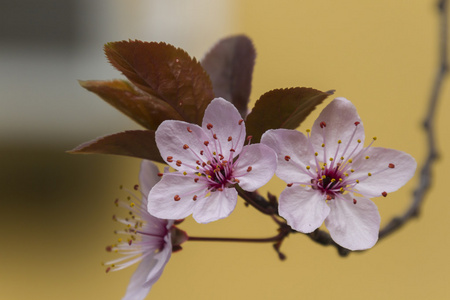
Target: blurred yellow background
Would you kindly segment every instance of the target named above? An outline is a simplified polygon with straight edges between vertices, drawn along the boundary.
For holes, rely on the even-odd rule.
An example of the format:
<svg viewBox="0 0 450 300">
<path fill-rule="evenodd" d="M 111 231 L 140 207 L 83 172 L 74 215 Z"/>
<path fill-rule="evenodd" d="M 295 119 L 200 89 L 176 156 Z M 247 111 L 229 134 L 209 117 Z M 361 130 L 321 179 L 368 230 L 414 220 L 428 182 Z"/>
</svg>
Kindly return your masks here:
<svg viewBox="0 0 450 300">
<path fill-rule="evenodd" d="M 42 28 L 40 41 L 8 35 L 5 28 L 0 36 L 4 46 L 0 51 L 0 105 L 0 162 L 0 235 L 3 241 L 0 253 L 0 299 L 121 299 L 134 268 L 106 274 L 100 263 L 113 257 L 103 249 L 116 240 L 111 215 L 119 213 L 113 204 L 114 198 L 124 196 L 118 185 L 132 187 L 137 181 L 139 163 L 137 159 L 107 156 L 71 156 L 63 152 L 80 143 L 100 135 L 138 127 L 125 117 L 77 85 L 76 79 L 113 79 L 121 76 L 108 65 L 102 53 L 102 43 L 123 39 L 162 40 L 180 47 L 199 59 L 219 39 L 232 34 L 243 33 L 251 37 L 257 50 L 251 106 L 262 93 L 275 88 L 305 86 L 325 90 L 336 89 L 335 96 L 347 97 L 355 104 L 364 123 L 367 136 L 378 136 L 376 145 L 401 150 L 413 154 L 421 167 L 425 154 L 425 136 L 420 126 L 424 116 L 438 62 L 438 23 L 436 1 L 413 0 L 405 1 L 378 0 L 372 1 L 341 0 L 297 1 L 114 1 L 69 1 L 75 8 L 59 12 L 73 15 L 73 38 L 66 43 L 57 36 L 42 42 L 54 27 Z M 160 280 L 154 286 L 147 299 L 450 299 L 450 202 L 447 198 L 447 171 L 450 167 L 448 129 L 450 124 L 444 113 L 449 111 L 450 85 L 445 83 L 435 121 L 440 158 L 434 169 L 432 185 L 419 218 L 413 220 L 404 228 L 365 253 L 351 253 L 347 258 L 340 258 L 334 249 L 317 245 L 302 235 L 291 235 L 281 246 L 288 260 L 281 262 L 270 244 L 240 244 L 187 242 L 182 251 L 173 255 Z M 244 206 L 242 200 L 229 218 L 203 226 L 188 218 L 180 227 L 195 236 L 269 237 L 276 234 L 276 227 L 270 219 Z M 418 172 L 408 185 L 385 198 L 374 199 L 380 210 L 383 225 L 409 205 L 412 191 L 418 182 Z M 261 191 L 281 192 L 284 186 L 277 178 Z M 12 11 L 23 14 L 27 1 L 18 1 Z M 316 111 L 299 130 L 305 130 L 315 120 Z M 53 22 L 65 22 L 71 18 L 59 15 Z M 26 14 L 14 21 L 27 23 Z M 11 21 L 10 26 L 19 30 L 21 25 Z M 52 1 L 42 1 L 52 7 Z"/>
</svg>

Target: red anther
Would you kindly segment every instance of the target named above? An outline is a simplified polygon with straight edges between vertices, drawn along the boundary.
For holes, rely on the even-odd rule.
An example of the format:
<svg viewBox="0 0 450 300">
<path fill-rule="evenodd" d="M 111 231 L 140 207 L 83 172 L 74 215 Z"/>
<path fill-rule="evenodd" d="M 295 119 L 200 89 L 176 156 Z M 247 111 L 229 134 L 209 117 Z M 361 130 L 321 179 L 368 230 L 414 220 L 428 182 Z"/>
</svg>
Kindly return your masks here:
<svg viewBox="0 0 450 300">
<path fill-rule="evenodd" d="M 286 161 L 288 161 L 292 158 L 290 156 L 286 155 L 285 158 Z"/>
<path fill-rule="evenodd" d="M 206 165 L 206 163 L 204 161 L 202 164 L 202 167 L 205 167 Z"/>
<path fill-rule="evenodd" d="M 107 252 L 111 252 L 112 250 L 112 246 L 106 246 L 106 250 Z"/>
<path fill-rule="evenodd" d="M 231 141 L 232 139 L 232 137 L 230 135 L 228 138 L 228 141 Z"/>
<path fill-rule="evenodd" d="M 179 168 L 180 167 L 182 163 L 179 159 L 178 161 L 177 159 L 176 164 Z"/>
<path fill-rule="evenodd" d="M 241 181 L 236 178 L 234 178 L 233 181 L 237 183 L 238 183 L 240 182 Z"/>
<path fill-rule="evenodd" d="M 204 141 L 204 145 L 207 146 L 209 145 L 209 141 Z"/>
<path fill-rule="evenodd" d="M 119 202 L 119 199 L 115 199 L 114 204 L 117 206 Z"/>
<path fill-rule="evenodd" d="M 333 199 L 332 196 L 328 195 L 327 194 L 326 200 L 332 200 Z"/>
<path fill-rule="evenodd" d="M 217 190 L 221 192 L 223 191 L 223 188 L 218 188 Z"/>
<path fill-rule="evenodd" d="M 216 134 L 213 134 L 213 138 L 216 139 L 217 139 L 217 138 Z"/>
<path fill-rule="evenodd" d="M 179 195 L 175 195 L 174 198 L 175 201 L 179 201 L 181 199 Z"/>
<path fill-rule="evenodd" d="M 200 155 L 203 155 L 204 151 L 202 149 L 200 152 Z"/>
<path fill-rule="evenodd" d="M 250 142 L 252 138 L 251 134 L 250 136 L 247 137 L 247 141 L 249 141 Z"/>
<path fill-rule="evenodd" d="M 219 159 L 222 160 L 224 159 L 224 156 L 221 154 L 219 154 Z"/>
<path fill-rule="evenodd" d="M 192 133 L 192 129 L 191 131 L 190 127 L 187 127 L 187 131 L 191 133 Z"/>
<path fill-rule="evenodd" d="M 356 126 L 357 126 L 361 123 L 358 121 L 354 123 L 355 125 Z"/>
<path fill-rule="evenodd" d="M 357 200 L 355 199 L 353 199 L 353 204 L 357 204 Z"/>
<path fill-rule="evenodd" d="M 161 177 L 163 176 L 163 173 L 158 173 L 158 176 Z"/>
<path fill-rule="evenodd" d="M 210 129 L 209 130 L 213 128 L 213 125 L 210 123 L 208 123 L 206 127 L 208 128 L 206 129 Z"/>
<path fill-rule="evenodd" d="M 106 273 L 108 273 L 111 269 L 111 267 L 109 267 L 106 269 Z"/>
<path fill-rule="evenodd" d="M 239 121 L 239 125 L 241 125 L 244 120 L 242 119 L 240 120 Z"/>
<path fill-rule="evenodd" d="M 135 189 L 133 190 L 138 190 L 139 189 L 139 185 L 137 184 L 135 184 L 133 188 Z"/>
<path fill-rule="evenodd" d="M 247 172 L 249 172 L 253 169 L 252 168 L 250 165 L 247 169 Z"/>
<path fill-rule="evenodd" d="M 193 198 L 194 201 L 197 200 L 197 195 L 194 195 Z"/>
<path fill-rule="evenodd" d="M 385 197 L 388 195 L 386 191 L 384 191 L 383 193 L 382 191 L 382 196 Z"/>
<path fill-rule="evenodd" d="M 389 163 L 388 167 L 391 168 L 395 168 L 395 165 L 393 163 Z"/>
<path fill-rule="evenodd" d="M 201 165 L 200 161 L 198 159 L 196 162 L 197 165 Z"/>
<path fill-rule="evenodd" d="M 289 183 L 288 182 L 287 187 L 292 187 L 293 183 Z"/>
<path fill-rule="evenodd" d="M 167 159 L 168 162 L 173 162 L 173 157 L 172 156 L 168 156 Z"/>
<path fill-rule="evenodd" d="M 131 247 L 132 242 L 131 238 L 128 242 L 128 243 Z"/>
<path fill-rule="evenodd" d="M 194 181 L 197 183 L 199 180 L 199 178 L 195 178 Z"/>
<path fill-rule="evenodd" d="M 209 170 L 205 170 L 205 172 L 203 172 L 207 175 L 210 175 L 210 171 Z"/>
<path fill-rule="evenodd" d="M 190 147 L 186 144 L 184 144 L 183 146 L 183 150 L 184 148 L 185 150 L 189 148 Z"/>
<path fill-rule="evenodd" d="M 233 149 L 230 149 L 230 152 L 235 152 L 237 150 Z"/>
<path fill-rule="evenodd" d="M 326 127 L 326 123 L 323 121 L 321 122 L 320 123 L 320 127 L 322 128 Z"/>
</svg>

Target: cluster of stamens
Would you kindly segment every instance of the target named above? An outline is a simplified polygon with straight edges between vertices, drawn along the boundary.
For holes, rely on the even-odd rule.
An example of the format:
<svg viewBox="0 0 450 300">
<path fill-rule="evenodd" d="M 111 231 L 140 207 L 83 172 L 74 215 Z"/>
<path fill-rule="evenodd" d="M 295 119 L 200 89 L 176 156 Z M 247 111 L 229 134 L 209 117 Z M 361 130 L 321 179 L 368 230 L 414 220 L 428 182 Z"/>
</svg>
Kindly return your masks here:
<svg viewBox="0 0 450 300">
<path fill-rule="evenodd" d="M 160 232 L 156 235 L 154 225 L 152 230 L 146 230 L 146 216 L 150 216 L 148 212 L 143 207 L 140 199 L 130 192 L 130 196 L 128 196 L 125 201 L 117 199 L 113 202 L 117 207 L 121 207 L 128 210 L 128 216 L 124 218 L 113 215 L 113 220 L 126 226 L 123 229 L 114 231 L 115 234 L 122 236 L 118 238 L 116 243 L 106 247 L 106 251 L 121 254 L 120 258 L 103 263 L 106 268 L 106 272 L 120 270 L 132 265 L 140 261 L 146 256 L 161 250 L 164 246 L 164 237 L 167 233 L 167 229 L 163 227 L 167 225 L 167 220 L 158 220 L 161 224 Z M 152 239 L 151 243 L 146 242 L 144 236 L 158 237 L 156 239 Z M 135 185 L 134 190 L 139 191 L 139 186 Z"/>
<path fill-rule="evenodd" d="M 219 139 L 212 123 L 207 123 L 205 132 L 209 140 L 203 140 L 198 137 L 198 145 L 201 145 L 200 150 L 196 151 L 189 144 L 180 145 L 183 151 L 191 151 L 194 157 L 196 158 L 195 163 L 191 162 L 183 162 L 171 156 L 166 156 L 166 161 L 170 163 L 174 162 L 177 167 L 185 166 L 184 172 L 178 172 L 179 176 L 184 176 L 191 177 L 194 183 L 198 184 L 198 188 L 193 191 L 187 191 L 192 200 L 205 197 L 212 192 L 220 191 L 239 183 L 238 177 L 243 174 L 236 174 L 235 169 L 239 162 L 239 153 L 236 153 L 237 144 L 245 133 L 245 126 L 241 126 L 239 134 L 237 138 L 229 136 L 225 139 Z M 183 195 L 175 195 L 173 200 L 178 201 L 185 197 Z M 196 134 L 188 125 L 186 129 L 187 134 Z M 246 172 L 252 171 L 252 167 L 248 166 Z M 239 120 L 238 124 L 243 125 L 243 120 Z M 247 137 L 249 142 L 251 137 Z"/>
<path fill-rule="evenodd" d="M 299 182 L 289 183 L 288 188 L 294 184 L 298 184 L 311 187 L 312 189 L 321 191 L 326 200 L 332 200 L 339 197 L 346 192 L 357 192 L 357 185 L 361 182 L 376 174 L 395 168 L 394 164 L 390 163 L 373 172 L 369 172 L 365 175 L 361 175 L 355 176 L 355 171 L 352 166 L 354 161 L 362 159 L 367 160 L 371 158 L 365 154 L 377 138 L 375 136 L 368 147 L 361 149 L 361 140 L 355 137 L 360 122 L 354 122 L 355 128 L 351 137 L 347 145 L 343 145 L 341 140 L 338 140 L 338 145 L 335 153 L 327 153 L 325 136 L 325 132 L 327 124 L 321 121 L 320 126 L 322 130 L 323 142 L 320 146 L 323 148 L 323 157 L 319 157 L 319 153 L 315 151 L 313 145 L 310 140 L 311 138 L 309 128 L 307 131 L 307 136 L 311 153 L 314 154 L 314 166 L 305 165 L 300 162 L 293 161 L 288 154 L 284 157 L 287 162 L 291 162 L 297 164 L 302 172 L 308 174 L 311 178 L 310 182 Z M 386 198 L 387 194 L 385 191 L 380 194 Z M 342 153 L 338 156 L 342 147 L 345 147 Z M 357 203 L 356 199 L 353 199 L 353 204 Z"/>
</svg>

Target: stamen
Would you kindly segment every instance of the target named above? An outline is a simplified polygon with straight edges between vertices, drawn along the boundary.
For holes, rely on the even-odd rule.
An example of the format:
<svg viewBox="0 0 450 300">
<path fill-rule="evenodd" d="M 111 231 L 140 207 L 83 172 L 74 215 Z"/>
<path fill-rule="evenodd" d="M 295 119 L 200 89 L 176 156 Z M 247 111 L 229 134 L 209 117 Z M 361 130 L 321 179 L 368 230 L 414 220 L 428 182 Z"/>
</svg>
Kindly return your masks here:
<svg viewBox="0 0 450 300">
<path fill-rule="evenodd" d="M 358 121 L 354 123 L 355 125 L 356 126 L 357 126 L 361 123 Z"/>
<path fill-rule="evenodd" d="M 209 141 L 204 141 L 204 145 L 207 146 L 209 145 Z"/>
<path fill-rule="evenodd" d="M 248 172 L 252 171 L 252 167 L 250 165 L 247 169 L 247 173 Z"/>
<path fill-rule="evenodd" d="M 207 126 L 206 126 L 208 130 L 212 129 L 213 127 L 214 126 L 210 123 L 208 123 Z"/>
<path fill-rule="evenodd" d="M 228 141 L 232 141 L 232 137 L 230 135 L 228 138 Z"/>
<path fill-rule="evenodd" d="M 386 191 L 384 191 L 383 193 L 382 191 L 382 196 L 385 197 L 388 195 Z"/>
<path fill-rule="evenodd" d="M 239 120 L 238 124 L 241 125 L 242 124 L 244 120 L 242 119 L 240 120 Z"/>
<path fill-rule="evenodd" d="M 320 127 L 322 128 L 326 127 L 326 123 L 323 121 L 321 122 L 320 123 Z"/>
<path fill-rule="evenodd" d="M 288 185 L 287 183 L 287 187 L 292 187 L 293 183 L 289 183 Z"/>
<path fill-rule="evenodd" d="M 175 195 L 174 198 L 175 201 L 179 201 L 181 199 L 179 195 Z"/>
<path fill-rule="evenodd" d="M 173 162 L 173 157 L 172 156 L 168 156 L 167 159 L 168 162 Z"/>
<path fill-rule="evenodd" d="M 176 164 L 179 168 L 182 164 L 183 163 L 179 160 L 178 161 L 177 159 Z"/>
<path fill-rule="evenodd" d="M 353 199 L 353 204 L 357 204 L 357 200 L 355 199 Z"/>
<path fill-rule="evenodd" d="M 187 150 L 188 148 L 189 150 L 189 146 L 186 144 L 184 144 L 183 147 L 183 149 Z"/>
<path fill-rule="evenodd" d="M 288 161 L 292 158 L 290 156 L 286 155 L 285 158 L 286 161 Z"/>
<path fill-rule="evenodd" d="M 187 131 L 190 133 L 192 133 L 192 129 L 191 131 L 190 127 L 187 127 Z"/>
<path fill-rule="evenodd" d="M 391 168 L 395 168 L 395 165 L 393 163 L 389 163 L 388 167 Z"/>
</svg>

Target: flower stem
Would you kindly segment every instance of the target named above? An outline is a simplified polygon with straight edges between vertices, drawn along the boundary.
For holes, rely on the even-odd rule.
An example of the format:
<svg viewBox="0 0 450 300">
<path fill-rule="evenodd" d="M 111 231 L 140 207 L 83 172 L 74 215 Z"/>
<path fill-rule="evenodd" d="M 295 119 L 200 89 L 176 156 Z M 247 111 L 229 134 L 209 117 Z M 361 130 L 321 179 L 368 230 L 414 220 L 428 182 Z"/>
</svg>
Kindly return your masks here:
<svg viewBox="0 0 450 300">
<path fill-rule="evenodd" d="M 289 234 L 289 232 L 283 231 L 282 231 L 277 235 L 272 237 L 264 238 L 234 238 L 212 237 L 200 237 L 190 236 L 188 237 L 188 241 L 206 241 L 225 242 L 238 242 L 261 243 L 272 242 L 276 242 L 281 240 Z"/>
</svg>

